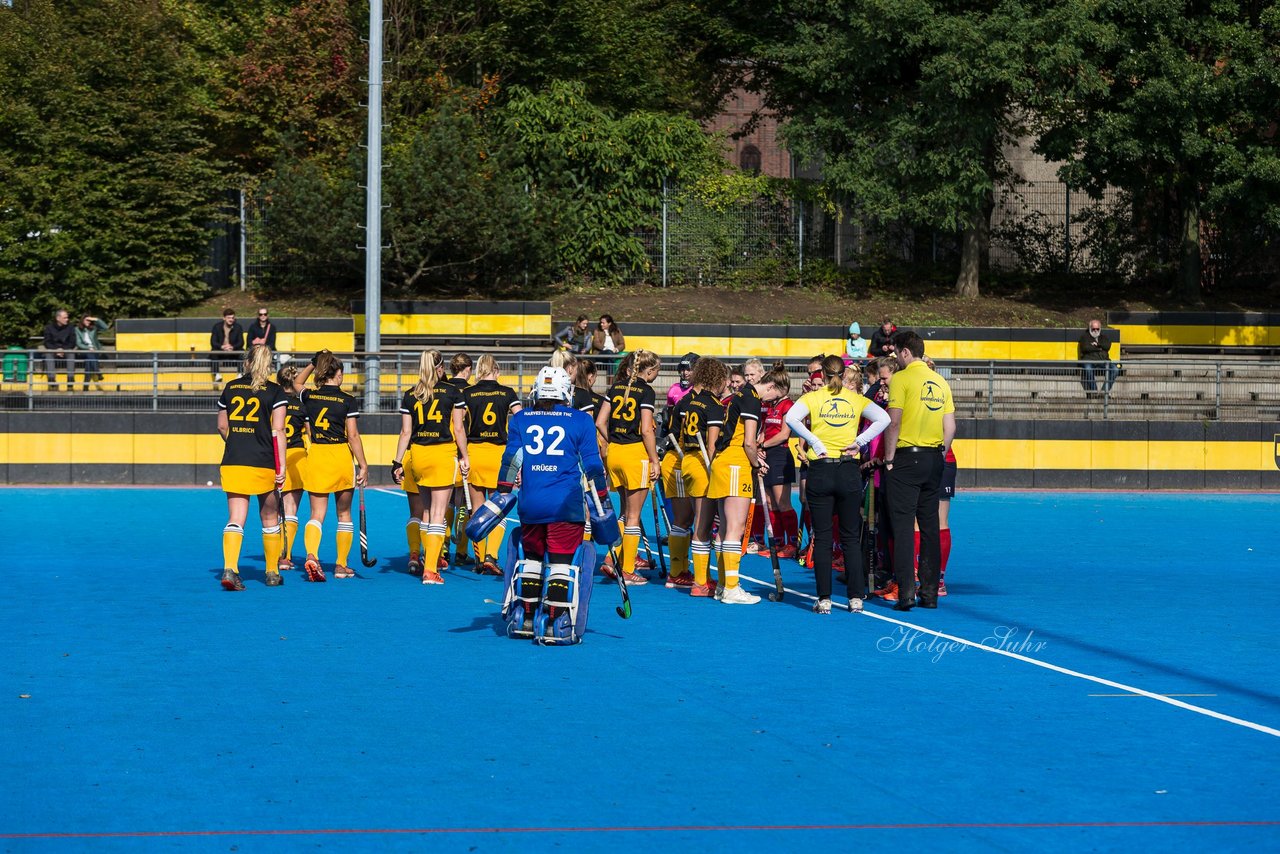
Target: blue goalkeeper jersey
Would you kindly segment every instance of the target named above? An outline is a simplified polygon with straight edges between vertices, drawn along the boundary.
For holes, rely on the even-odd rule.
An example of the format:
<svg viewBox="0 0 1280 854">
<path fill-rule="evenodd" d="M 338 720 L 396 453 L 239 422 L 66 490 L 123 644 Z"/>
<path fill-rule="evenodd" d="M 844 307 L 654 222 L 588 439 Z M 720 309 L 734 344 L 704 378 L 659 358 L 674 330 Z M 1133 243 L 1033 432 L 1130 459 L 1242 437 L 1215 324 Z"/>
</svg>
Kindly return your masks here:
<svg viewBox="0 0 1280 854">
<path fill-rule="evenodd" d="M 589 413 L 558 404 L 552 410 L 524 409 L 511 418 L 508 427 L 508 438 L 500 469 L 500 478 L 505 481 L 513 478 L 518 464 L 521 480 L 518 506 L 521 523 L 584 522 L 582 474 L 595 481 L 605 476 L 597 444 L 595 423 Z"/>
</svg>

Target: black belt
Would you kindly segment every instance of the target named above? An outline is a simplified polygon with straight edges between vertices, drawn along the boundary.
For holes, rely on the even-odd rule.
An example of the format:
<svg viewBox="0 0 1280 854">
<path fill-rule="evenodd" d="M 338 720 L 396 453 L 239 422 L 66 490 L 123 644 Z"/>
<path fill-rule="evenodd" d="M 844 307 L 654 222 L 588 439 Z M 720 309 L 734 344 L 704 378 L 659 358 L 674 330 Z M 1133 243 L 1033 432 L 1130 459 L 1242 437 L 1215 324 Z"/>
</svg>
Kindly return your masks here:
<svg viewBox="0 0 1280 854">
<path fill-rule="evenodd" d="M 844 455 L 834 458 L 827 457 L 808 461 L 814 463 L 818 463 L 837 464 L 851 462 L 857 462 L 858 458 L 851 455 Z"/>
<path fill-rule="evenodd" d="M 942 452 L 943 448 L 940 446 L 900 446 L 895 450 L 898 452 L 914 453 L 935 452 Z"/>
</svg>

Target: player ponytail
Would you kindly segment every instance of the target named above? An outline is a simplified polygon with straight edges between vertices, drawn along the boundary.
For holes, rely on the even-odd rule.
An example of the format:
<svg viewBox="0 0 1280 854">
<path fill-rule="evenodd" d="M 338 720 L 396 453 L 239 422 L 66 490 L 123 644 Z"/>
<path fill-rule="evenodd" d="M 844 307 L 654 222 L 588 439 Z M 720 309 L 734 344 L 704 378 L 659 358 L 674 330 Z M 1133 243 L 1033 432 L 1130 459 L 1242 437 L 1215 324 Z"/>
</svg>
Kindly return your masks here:
<svg viewBox="0 0 1280 854">
<path fill-rule="evenodd" d="M 761 382 L 771 384 L 778 388 L 784 397 L 789 396 L 791 385 L 791 380 L 785 364 L 782 360 L 774 362 L 772 369 L 763 376 Z"/>
<path fill-rule="evenodd" d="M 465 353 L 458 353 L 453 356 L 449 364 L 449 370 L 452 375 L 456 376 L 462 373 L 467 369 L 472 367 L 473 363 L 471 357 Z"/>
<path fill-rule="evenodd" d="M 821 368 L 825 381 L 825 385 L 828 392 L 834 395 L 839 393 L 845 387 L 843 382 L 845 369 L 843 358 L 837 355 L 828 355 L 822 361 Z"/>
<path fill-rule="evenodd" d="M 434 392 L 434 388 L 439 379 L 440 355 L 437 350 L 426 350 L 421 355 L 419 365 L 419 377 L 412 391 L 412 395 L 418 400 L 424 402 L 431 402 Z"/>
<path fill-rule="evenodd" d="M 574 374 L 577 360 L 571 353 L 565 350 L 557 350 L 552 353 L 548 363 L 549 367 L 558 367 L 564 369 L 571 377 Z"/>
<path fill-rule="evenodd" d="M 340 359 L 329 350 L 322 350 L 315 355 L 315 369 L 312 379 L 315 387 L 319 389 L 343 371 L 343 364 Z"/>
<path fill-rule="evenodd" d="M 594 362 L 589 359 L 578 359 L 573 377 L 575 386 L 588 390 L 592 387 L 597 371 Z"/>
<path fill-rule="evenodd" d="M 626 370 L 626 390 L 624 394 L 624 400 L 630 398 L 636 380 L 641 374 L 661 365 L 660 359 L 653 351 L 641 349 L 628 354 L 623 361 L 629 360 Z M 619 374 L 622 370 L 620 365 Z"/>
<path fill-rule="evenodd" d="M 291 362 L 282 366 L 277 373 L 276 381 L 284 389 L 287 394 L 291 395 L 295 394 L 294 385 L 300 370 L 296 364 Z"/>
<path fill-rule="evenodd" d="M 475 367 L 475 375 L 478 380 L 492 379 L 496 381 L 500 375 L 500 371 L 496 360 L 491 354 L 484 354 L 479 357 Z"/>
<path fill-rule="evenodd" d="M 258 390 L 265 388 L 265 384 L 269 381 L 272 367 L 272 354 L 270 349 L 263 345 L 258 344 L 251 347 L 244 361 L 244 373 L 250 376 L 253 389 Z"/>
</svg>

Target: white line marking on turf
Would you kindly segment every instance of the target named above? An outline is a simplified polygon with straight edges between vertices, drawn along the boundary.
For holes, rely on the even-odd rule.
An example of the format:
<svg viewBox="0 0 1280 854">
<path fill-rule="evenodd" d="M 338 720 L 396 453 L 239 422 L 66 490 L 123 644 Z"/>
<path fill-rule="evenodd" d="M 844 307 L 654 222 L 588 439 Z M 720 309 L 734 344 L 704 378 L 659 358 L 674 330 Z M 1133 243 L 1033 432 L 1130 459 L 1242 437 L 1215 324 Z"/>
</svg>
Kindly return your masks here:
<svg viewBox="0 0 1280 854">
<path fill-rule="evenodd" d="M 1171 697 L 1214 697 L 1218 696 L 1217 694 L 1203 693 L 1165 693 L 1160 696 Z M 1139 697 L 1143 696 L 1142 694 L 1126 693 L 1091 693 L 1086 696 L 1093 697 Z"/>
<path fill-rule="evenodd" d="M 862 614 L 868 617 L 914 630 L 979 650 L 1003 656 L 1066 675 L 1086 680 L 1132 694 L 1150 699 L 1260 732 L 1275 737 L 1280 737 L 1280 729 L 1274 728 L 1221 713 L 1213 710 L 1187 703 L 1170 696 L 1147 691 L 1133 686 L 1073 670 L 1017 653 L 989 646 L 863 609 Z M 741 579 L 769 588 L 774 586 L 772 581 L 767 582 L 745 575 L 740 575 Z M 784 587 L 785 591 L 807 599 L 816 600 L 815 596 Z"/>
</svg>

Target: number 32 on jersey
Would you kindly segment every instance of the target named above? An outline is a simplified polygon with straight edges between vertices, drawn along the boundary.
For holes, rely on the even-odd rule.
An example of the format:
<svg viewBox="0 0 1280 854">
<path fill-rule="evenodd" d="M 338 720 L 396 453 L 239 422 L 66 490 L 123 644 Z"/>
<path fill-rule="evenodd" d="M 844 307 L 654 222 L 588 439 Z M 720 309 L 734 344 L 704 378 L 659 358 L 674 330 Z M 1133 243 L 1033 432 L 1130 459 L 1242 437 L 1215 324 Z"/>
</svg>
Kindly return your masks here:
<svg viewBox="0 0 1280 854">
<path fill-rule="evenodd" d="M 566 452 L 560 447 L 566 436 L 564 426 L 554 425 L 544 431 L 541 425 L 534 424 L 528 427 L 524 451 L 529 455 L 563 456 Z"/>
</svg>

